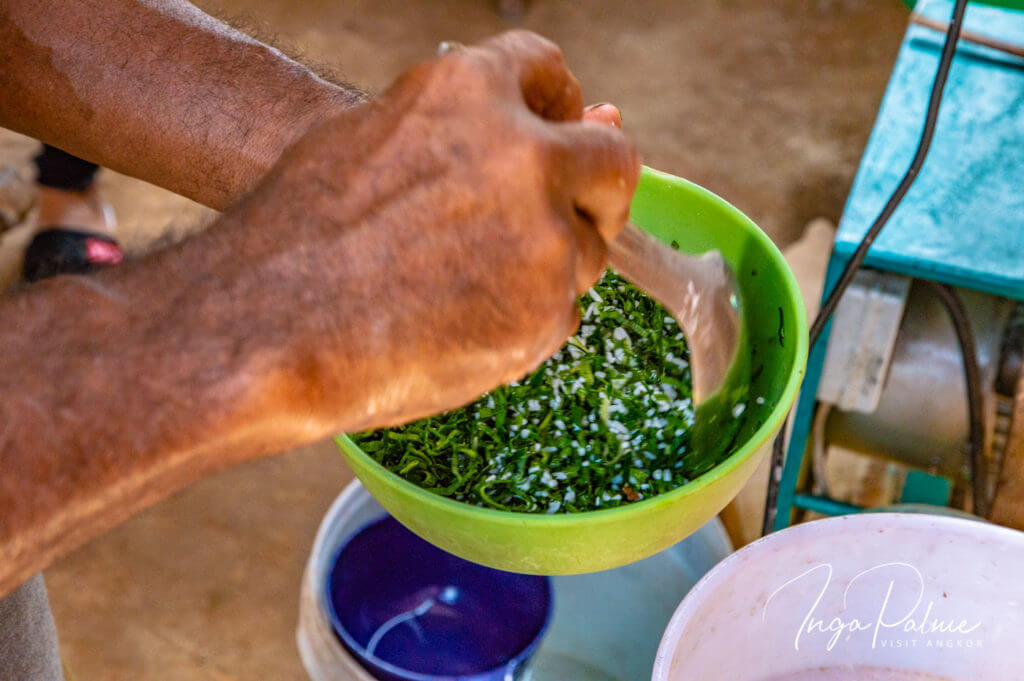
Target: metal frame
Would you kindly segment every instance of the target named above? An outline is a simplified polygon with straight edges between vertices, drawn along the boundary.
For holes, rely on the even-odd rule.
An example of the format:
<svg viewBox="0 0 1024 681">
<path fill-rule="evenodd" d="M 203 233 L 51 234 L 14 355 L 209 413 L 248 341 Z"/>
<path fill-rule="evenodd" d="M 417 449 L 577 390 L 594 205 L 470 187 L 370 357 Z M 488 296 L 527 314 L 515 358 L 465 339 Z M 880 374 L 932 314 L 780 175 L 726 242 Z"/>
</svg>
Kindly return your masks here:
<svg viewBox="0 0 1024 681">
<path fill-rule="evenodd" d="M 1019 178 L 1024 169 L 1024 111 L 1015 105 L 1024 90 L 1024 59 L 986 45 L 960 45 L 952 70 L 933 148 L 920 178 L 867 256 L 864 266 L 1024 301 L 1024 196 L 1019 190 Z M 943 37 L 934 28 L 916 23 L 909 26 L 873 131 L 846 206 L 826 272 L 824 292 L 831 290 L 849 256 L 910 158 L 920 128 L 927 91 L 938 58 L 935 43 Z M 780 485 L 774 530 L 790 526 L 795 508 L 833 515 L 857 512 L 859 507 L 804 492 L 801 484 L 820 380 L 831 330 L 830 322 L 810 351 L 805 378 L 793 418 Z M 970 6 L 964 28 L 1010 44 L 1024 45 L 1024 15 L 1005 8 Z M 933 21 L 947 21 L 953 4 L 948 0 L 921 0 L 916 10 Z M 955 197 L 961 203 L 949 205 Z"/>
</svg>

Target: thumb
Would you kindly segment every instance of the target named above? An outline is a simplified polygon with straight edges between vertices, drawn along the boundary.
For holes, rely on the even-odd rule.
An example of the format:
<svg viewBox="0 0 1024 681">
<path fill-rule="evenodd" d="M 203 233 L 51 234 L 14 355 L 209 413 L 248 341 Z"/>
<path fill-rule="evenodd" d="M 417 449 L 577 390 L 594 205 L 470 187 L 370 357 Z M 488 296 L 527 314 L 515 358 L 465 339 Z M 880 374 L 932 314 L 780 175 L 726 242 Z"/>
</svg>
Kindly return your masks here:
<svg viewBox="0 0 1024 681">
<path fill-rule="evenodd" d="M 586 107 L 583 114 L 583 120 L 612 126 L 621 129 L 622 127 L 622 121 L 621 114 L 618 108 L 611 104 L 607 103 L 600 103 Z"/>
</svg>

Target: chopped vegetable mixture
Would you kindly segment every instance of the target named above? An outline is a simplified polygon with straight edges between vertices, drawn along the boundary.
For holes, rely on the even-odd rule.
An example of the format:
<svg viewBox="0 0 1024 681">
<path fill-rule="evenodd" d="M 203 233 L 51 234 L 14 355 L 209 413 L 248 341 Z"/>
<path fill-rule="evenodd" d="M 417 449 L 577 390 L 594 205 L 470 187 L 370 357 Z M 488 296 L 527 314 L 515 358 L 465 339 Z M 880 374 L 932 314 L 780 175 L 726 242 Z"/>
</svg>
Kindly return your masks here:
<svg viewBox="0 0 1024 681">
<path fill-rule="evenodd" d="M 578 512 L 620 506 L 672 490 L 711 467 L 687 455 L 694 415 L 687 347 L 679 325 L 664 308 L 610 271 L 580 302 L 582 322 L 578 333 L 556 354 L 525 379 L 497 389 L 464 408 L 388 430 L 359 434 L 353 439 L 368 454 L 392 472 L 432 492 L 475 505 L 510 511 L 537 513 Z"/>
</svg>

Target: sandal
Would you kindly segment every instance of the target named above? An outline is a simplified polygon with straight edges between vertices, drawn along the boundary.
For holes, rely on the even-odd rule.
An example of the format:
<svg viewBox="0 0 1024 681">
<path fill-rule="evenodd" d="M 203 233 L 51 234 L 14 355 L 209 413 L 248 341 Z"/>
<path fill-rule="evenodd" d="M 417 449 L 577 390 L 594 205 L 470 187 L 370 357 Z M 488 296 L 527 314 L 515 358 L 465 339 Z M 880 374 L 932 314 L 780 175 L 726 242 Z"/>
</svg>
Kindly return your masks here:
<svg viewBox="0 0 1024 681">
<path fill-rule="evenodd" d="M 62 274 L 83 274 L 119 264 L 123 261 L 123 252 L 116 240 L 104 234 L 82 231 L 60 227 L 47 227 L 38 232 L 33 238 L 25 251 L 22 277 L 27 283 Z"/>
</svg>

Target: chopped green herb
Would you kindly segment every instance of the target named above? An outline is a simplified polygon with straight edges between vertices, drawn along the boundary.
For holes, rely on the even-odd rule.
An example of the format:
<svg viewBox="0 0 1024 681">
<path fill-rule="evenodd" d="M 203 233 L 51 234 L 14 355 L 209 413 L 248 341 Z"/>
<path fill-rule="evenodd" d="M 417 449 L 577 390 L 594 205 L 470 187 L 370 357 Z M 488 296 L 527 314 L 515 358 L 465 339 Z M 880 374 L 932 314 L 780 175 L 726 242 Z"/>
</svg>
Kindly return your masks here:
<svg viewBox="0 0 1024 681">
<path fill-rule="evenodd" d="M 523 380 L 498 388 L 466 407 L 390 430 L 364 433 L 353 438 L 365 452 L 391 471 L 428 490 L 467 503 L 504 510 L 535 513 L 578 512 L 624 505 L 672 490 L 708 469 L 687 454 L 694 417 L 688 353 L 683 332 L 664 308 L 614 274 L 609 273 L 579 301 L 582 323 L 578 333 L 556 354 Z"/>
</svg>

